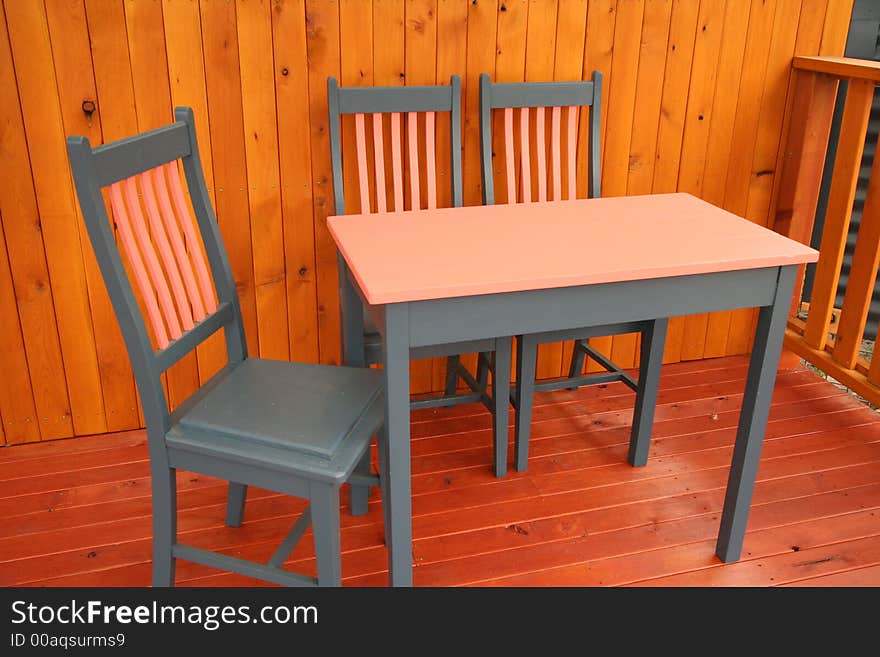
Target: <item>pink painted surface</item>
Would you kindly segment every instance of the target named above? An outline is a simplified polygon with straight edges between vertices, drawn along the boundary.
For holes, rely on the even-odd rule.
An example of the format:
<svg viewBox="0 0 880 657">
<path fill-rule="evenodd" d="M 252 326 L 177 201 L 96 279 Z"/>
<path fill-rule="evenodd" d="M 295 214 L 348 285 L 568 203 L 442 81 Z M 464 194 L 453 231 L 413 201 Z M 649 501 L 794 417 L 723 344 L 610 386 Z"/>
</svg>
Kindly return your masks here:
<svg viewBox="0 0 880 657">
<path fill-rule="evenodd" d="M 552 108 L 551 131 L 552 153 L 553 194 L 553 200 L 562 200 L 561 155 L 561 107 L 556 106 Z"/>
<path fill-rule="evenodd" d="M 529 108 L 524 107 L 520 109 L 520 145 L 521 167 L 521 197 L 523 202 L 527 203 L 531 202 L 531 180 L 530 157 L 529 132 Z"/>
<path fill-rule="evenodd" d="M 160 166 L 151 170 L 166 231 L 169 237 L 176 261 L 185 286 L 189 303 L 192 309 L 192 313 L 194 321 L 201 321 L 206 315 L 203 303 L 199 293 L 192 264 L 189 259 L 176 217 L 172 206 L 164 173 L 164 167 Z"/>
<path fill-rule="evenodd" d="M 148 318 L 153 329 L 154 335 L 160 349 L 167 347 L 169 343 L 166 329 L 162 320 L 155 293 L 151 285 L 141 256 L 136 243 L 123 198 L 121 182 L 113 184 L 110 188 L 110 197 L 114 218 L 119 232 L 120 238 L 132 269 L 135 280 L 146 308 Z"/>
<path fill-rule="evenodd" d="M 577 172 L 576 161 L 577 139 L 577 122 L 579 107 L 570 105 L 568 113 L 567 147 L 568 175 L 568 200 L 576 199 L 576 180 Z"/>
<path fill-rule="evenodd" d="M 365 135 L 364 114 L 359 113 L 355 115 L 357 163 L 361 212 L 370 212 L 369 195 L 368 170 Z"/>
<path fill-rule="evenodd" d="M 166 324 L 172 338 L 177 339 L 183 334 L 173 303 L 169 289 L 157 257 L 152 241 L 149 236 L 140 203 L 135 177 L 126 178 L 123 183 L 130 222 L 142 255 L 145 261 L 150 280 L 156 293 Z"/>
<path fill-rule="evenodd" d="M 200 245 L 200 241 L 197 237 L 194 218 L 190 212 L 185 199 L 180 178 L 180 172 L 176 161 L 164 165 L 178 219 L 183 229 L 188 246 L 192 261 L 195 265 L 196 273 L 207 313 L 213 313 L 217 308 L 212 281 Z"/>
<path fill-rule="evenodd" d="M 425 119 L 426 180 L 427 190 L 427 209 L 434 209 L 437 207 L 436 194 L 436 178 L 435 127 L 435 112 L 425 112 Z"/>
<path fill-rule="evenodd" d="M 167 279 L 171 286 L 179 317 L 184 329 L 189 330 L 193 328 L 194 324 L 189 304 L 178 267 L 159 211 L 158 202 L 150 170 L 138 175 L 145 205 L 149 219 L 153 241 L 159 252 Z"/>
<path fill-rule="evenodd" d="M 417 124 L 418 114 L 414 112 L 410 112 L 407 116 L 408 132 L 409 169 L 410 183 L 410 205 L 411 209 L 416 210 L 420 209 L 419 177 L 418 156 L 418 141 Z"/>
<path fill-rule="evenodd" d="M 394 211 L 397 212 L 404 210 L 403 199 L 403 182 L 401 141 L 400 130 L 400 113 L 391 113 L 391 120 L 392 167 L 393 179 L 394 203 Z"/>
<path fill-rule="evenodd" d="M 376 192 L 377 212 L 382 213 L 387 212 L 386 190 L 385 185 L 383 127 L 381 113 L 373 113 L 372 115 L 374 142 L 374 156 L 376 187 Z"/>
<path fill-rule="evenodd" d="M 547 184 L 546 152 L 545 113 L 545 107 L 538 107 L 536 110 L 536 141 L 535 143 L 538 175 L 538 201 L 547 201 L 547 196 L 546 188 Z"/>
<path fill-rule="evenodd" d="M 728 271 L 815 262 L 819 252 L 685 193 L 678 193 L 519 204 L 462 207 L 388 214 L 382 216 L 358 215 L 329 217 L 328 228 L 370 304 L 381 304 Z M 467 267 L 450 266 L 448 256 L 452 251 Z M 584 257 L 584 244 L 590 244 L 590 257 Z"/>
<path fill-rule="evenodd" d="M 516 173 L 515 169 L 514 148 L 513 113 L 513 108 L 505 108 L 504 113 L 505 135 L 505 157 L 506 167 L 507 197 L 508 203 L 516 203 L 516 190 L 515 179 Z"/>
</svg>

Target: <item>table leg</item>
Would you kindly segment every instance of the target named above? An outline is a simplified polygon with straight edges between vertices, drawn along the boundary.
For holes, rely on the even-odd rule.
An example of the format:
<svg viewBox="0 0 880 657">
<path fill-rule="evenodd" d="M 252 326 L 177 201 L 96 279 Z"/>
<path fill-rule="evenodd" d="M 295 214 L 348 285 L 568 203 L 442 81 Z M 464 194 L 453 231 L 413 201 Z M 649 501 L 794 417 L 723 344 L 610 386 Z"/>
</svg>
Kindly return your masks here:
<svg viewBox="0 0 880 657">
<path fill-rule="evenodd" d="M 388 451 L 387 495 L 383 502 L 389 506 L 385 517 L 390 521 L 390 527 L 385 527 L 388 539 L 390 585 L 395 586 L 412 586 L 412 537 L 410 438 L 409 373 L 409 317 L 407 304 L 388 304 L 385 308 L 385 330 L 383 336 L 383 358 L 386 387 L 385 396 Z"/>
<path fill-rule="evenodd" d="M 725 563 L 738 560 L 741 553 L 758 465 L 771 402 L 797 266 L 780 267 L 774 303 L 761 308 L 751 358 L 721 521 L 716 553 Z"/>
<path fill-rule="evenodd" d="M 366 367 L 366 359 L 364 341 L 364 307 L 349 276 L 347 266 L 341 255 L 337 254 L 338 262 L 339 292 L 342 315 L 341 329 L 342 337 L 341 351 L 343 364 L 352 367 Z M 362 515 L 368 512 L 369 485 L 350 485 L 350 507 L 352 515 Z M 368 450 L 354 470 L 359 474 L 370 475 L 370 455 Z"/>
<path fill-rule="evenodd" d="M 640 368 L 629 452 L 629 463 L 634 466 L 643 466 L 647 463 L 660 377 L 668 320 L 662 318 L 653 321 L 643 330 L 640 354 Z"/>
<path fill-rule="evenodd" d="M 494 371 L 492 377 L 492 394 L 494 406 L 493 412 L 494 468 L 496 477 L 501 478 L 506 477 L 507 469 L 509 429 L 510 379 L 512 338 L 506 337 L 497 339 L 495 343 L 494 362 Z"/>
</svg>

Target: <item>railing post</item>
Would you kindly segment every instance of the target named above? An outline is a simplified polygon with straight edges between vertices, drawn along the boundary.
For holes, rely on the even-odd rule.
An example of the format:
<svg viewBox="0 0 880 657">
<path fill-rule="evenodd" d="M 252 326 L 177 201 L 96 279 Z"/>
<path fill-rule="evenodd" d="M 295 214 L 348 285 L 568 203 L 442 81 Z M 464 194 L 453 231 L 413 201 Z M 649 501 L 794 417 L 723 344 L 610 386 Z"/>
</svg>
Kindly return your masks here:
<svg viewBox="0 0 880 657">
<path fill-rule="evenodd" d="M 860 167 L 875 85 L 873 81 L 861 79 L 850 79 L 847 93 L 833 173 L 820 250 L 820 257 L 817 265 L 804 337 L 807 344 L 821 351 L 827 342 L 829 324 L 833 310 Z"/>
<path fill-rule="evenodd" d="M 795 91 L 792 106 L 792 113 L 784 157 L 773 225 L 775 231 L 805 244 L 810 243 L 821 184 L 824 162 L 829 140 L 838 85 L 838 81 L 834 76 L 796 69 Z M 805 266 L 801 265 L 796 278 L 791 314 L 796 315 L 804 280 Z"/>
</svg>

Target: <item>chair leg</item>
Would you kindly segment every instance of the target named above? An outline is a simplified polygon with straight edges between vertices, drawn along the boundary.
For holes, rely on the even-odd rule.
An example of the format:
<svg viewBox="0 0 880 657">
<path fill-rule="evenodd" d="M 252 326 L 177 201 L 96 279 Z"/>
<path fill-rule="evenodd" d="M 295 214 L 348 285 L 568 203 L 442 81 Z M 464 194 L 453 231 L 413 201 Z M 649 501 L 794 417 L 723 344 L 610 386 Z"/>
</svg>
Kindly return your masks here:
<svg viewBox="0 0 880 657">
<path fill-rule="evenodd" d="M 478 355 L 476 377 L 480 390 L 484 392 L 488 392 L 489 359 L 492 358 L 492 354 L 483 352 Z"/>
<path fill-rule="evenodd" d="M 642 466 L 647 463 L 661 368 L 668 320 L 665 318 L 652 321 L 642 332 L 640 355 L 640 369 L 628 458 L 632 466 Z"/>
<path fill-rule="evenodd" d="M 339 489 L 336 485 L 319 482 L 312 482 L 310 486 L 310 501 L 312 512 L 312 522 L 314 543 L 317 565 L 317 580 L 318 586 L 326 587 L 333 586 L 341 586 L 341 551 Z"/>
<path fill-rule="evenodd" d="M 515 468 L 519 471 L 526 471 L 528 458 L 528 447 L 535 387 L 536 364 L 537 356 L 537 342 L 532 336 L 525 335 L 516 337 L 517 351 L 515 402 L 516 409 L 515 422 Z"/>
<path fill-rule="evenodd" d="M 368 511 L 368 500 L 370 489 L 370 485 L 362 485 L 350 484 L 350 511 L 353 516 L 365 515 Z M 368 448 L 355 468 L 355 472 L 361 474 L 370 475 L 371 471 L 370 466 L 370 451 Z"/>
<path fill-rule="evenodd" d="M 390 545 L 390 538 L 389 534 L 390 524 L 390 507 L 388 503 L 387 492 L 388 466 L 389 460 L 387 431 L 384 424 L 378 435 L 377 442 L 379 461 L 379 469 L 380 485 L 382 500 L 384 533 L 385 545 Z"/>
<path fill-rule="evenodd" d="M 493 434 L 494 438 L 493 447 L 495 476 L 499 478 L 506 477 L 507 469 L 509 422 L 511 349 L 511 337 L 497 339 L 495 343 L 494 364 L 492 380 L 493 412 Z"/>
<path fill-rule="evenodd" d="M 577 340 L 574 344 L 570 364 L 568 377 L 573 378 L 581 375 L 583 368 L 585 358 L 585 354 L 579 347 L 583 341 Z M 577 387 L 573 387 L 568 390 L 577 390 Z"/>
<path fill-rule="evenodd" d="M 170 587 L 174 585 L 175 577 L 175 559 L 172 553 L 172 548 L 176 541 L 177 519 L 176 496 L 176 472 L 172 467 L 154 467 L 151 472 L 152 488 L 153 533 L 152 580 L 152 587 Z"/>
<path fill-rule="evenodd" d="M 227 510 L 225 524 L 230 527 L 239 527 L 243 521 L 243 517 L 247 491 L 247 486 L 239 483 L 230 481 L 228 489 Z"/>
<path fill-rule="evenodd" d="M 447 364 L 445 388 L 445 395 L 448 396 L 454 395 L 456 391 L 457 381 L 458 377 L 457 372 L 460 360 L 458 355 L 447 356 Z"/>
</svg>

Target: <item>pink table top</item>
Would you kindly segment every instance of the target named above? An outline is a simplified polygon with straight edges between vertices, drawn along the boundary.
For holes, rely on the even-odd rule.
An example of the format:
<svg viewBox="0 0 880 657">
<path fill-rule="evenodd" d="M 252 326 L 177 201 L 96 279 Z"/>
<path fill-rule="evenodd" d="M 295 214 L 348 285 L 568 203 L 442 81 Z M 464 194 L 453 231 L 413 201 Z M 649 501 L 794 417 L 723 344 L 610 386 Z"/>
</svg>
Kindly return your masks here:
<svg viewBox="0 0 880 657">
<path fill-rule="evenodd" d="M 719 272 L 815 262 L 819 252 L 685 193 L 522 204 L 483 206 L 377 214 L 328 217 L 330 231 L 369 304 L 381 304 Z"/>
</svg>

